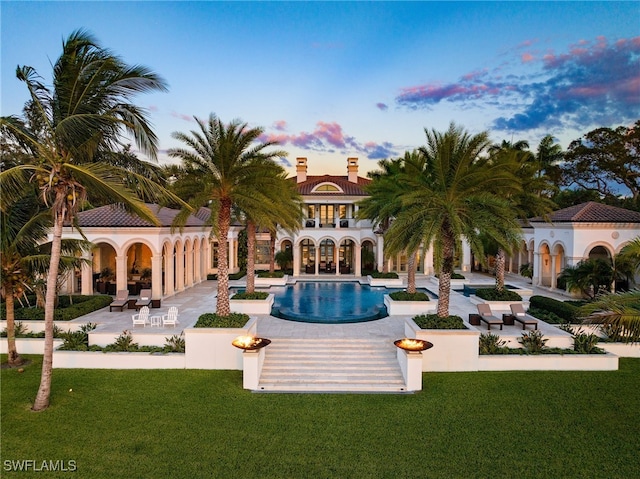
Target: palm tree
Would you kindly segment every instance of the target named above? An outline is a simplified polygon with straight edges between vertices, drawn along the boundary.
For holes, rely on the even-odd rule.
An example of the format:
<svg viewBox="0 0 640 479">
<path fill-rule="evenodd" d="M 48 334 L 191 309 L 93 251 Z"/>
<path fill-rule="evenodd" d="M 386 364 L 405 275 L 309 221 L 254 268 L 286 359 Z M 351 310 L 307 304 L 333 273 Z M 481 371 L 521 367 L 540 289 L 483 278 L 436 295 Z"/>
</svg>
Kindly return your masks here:
<svg viewBox="0 0 640 479">
<path fill-rule="evenodd" d="M 610 290 L 612 284 L 615 279 L 615 273 L 610 261 L 602 258 L 591 258 L 580 261 L 577 265 L 565 267 L 557 279 L 565 282 L 569 291 L 579 291 L 584 295 L 594 300 L 597 295 Z"/>
<path fill-rule="evenodd" d="M 384 234 L 389 227 L 391 220 L 401 211 L 401 198 L 402 190 L 397 180 L 404 167 L 404 158 L 394 159 L 395 160 L 385 159 L 378 161 L 379 169 L 369 172 L 368 176 L 373 181 L 364 187 L 369 196 L 357 203 L 359 207 L 356 216 L 360 219 L 368 219 L 372 221 L 374 229 L 378 229 Z M 387 262 L 383 257 L 383 272 L 387 272 Z M 411 153 L 405 152 L 405 159 L 407 155 L 418 154 L 415 152 Z"/>
<path fill-rule="evenodd" d="M 269 181 L 264 171 L 272 166 L 275 158 L 286 156 L 286 152 L 276 150 L 265 151 L 276 142 L 255 143 L 263 132 L 263 128 L 250 128 L 247 123 L 235 120 L 226 125 L 212 113 L 206 123 L 196 118 L 200 131 L 191 131 L 190 135 L 178 132 L 172 133 L 174 138 L 186 144 L 188 148 L 174 148 L 169 150 L 169 156 L 181 159 L 187 169 L 198 175 L 198 180 L 190 179 L 194 188 L 187 202 L 193 207 L 208 206 L 212 211 L 211 219 L 215 234 L 219 241 L 218 290 L 216 311 L 218 315 L 228 316 L 230 312 L 228 282 L 228 258 L 227 237 L 230 225 L 232 207 L 236 207 L 241 211 L 253 211 L 261 198 L 255 192 L 264 191 L 262 184 Z M 184 210 L 175 218 L 178 223 L 186 219 L 188 213 Z"/>
<path fill-rule="evenodd" d="M 497 238 L 509 231 L 519 231 L 519 226 L 507 200 L 492 192 L 498 190 L 508 194 L 519 187 L 517 180 L 511 172 L 494 163 L 483 161 L 482 156 L 490 145 L 487 132 L 472 136 L 452 123 L 445 133 L 425 129 L 427 144 L 420 149 L 420 154 L 398 179 L 403 184 L 402 209 L 385 235 L 386 245 L 390 251 L 414 251 L 422 244 L 432 244 L 440 271 L 437 316 L 449 316 L 450 281 L 454 263 L 454 252 L 463 237 L 468 241 L 473 252 L 479 257 L 483 256 L 481 232 L 492 238 Z"/>
<path fill-rule="evenodd" d="M 301 205 L 302 199 L 297 190 L 296 184 L 287 178 L 286 171 L 278 164 L 272 162 L 264 165 L 263 176 L 260 183 L 255 185 L 254 202 L 246 205 L 244 213 L 247 219 L 247 247 L 248 245 L 246 291 L 251 294 L 255 289 L 255 240 L 257 227 L 264 228 L 272 232 L 280 226 L 292 233 L 299 229 L 303 216 Z M 275 235 L 271 232 L 271 236 L 275 239 Z"/>
<path fill-rule="evenodd" d="M 157 90 L 166 91 L 166 84 L 163 79 L 145 67 L 128 65 L 108 50 L 102 48 L 92 36 L 85 31 L 79 30 L 72 33 L 63 43 L 63 50 L 53 67 L 53 87 L 46 87 L 34 69 L 26 66 L 17 68 L 17 78 L 26 84 L 31 97 L 29 108 L 37 117 L 38 131 L 31 130 L 17 117 L 0 118 L 0 125 L 22 144 L 27 145 L 34 156 L 33 163 L 20 165 L 0 173 L 0 185 L 7 198 L 18 198 L 24 186 L 24 172 L 29 173 L 28 181 L 36 183 L 42 200 L 50 209 L 53 220 L 51 259 L 47 277 L 45 320 L 45 342 L 41 382 L 33 407 L 37 411 L 45 409 L 49 403 L 51 383 L 53 340 L 53 315 L 62 244 L 62 229 L 65 222 L 73 223 L 78 208 L 90 199 L 120 203 L 130 211 L 153 224 L 158 224 L 156 217 L 123 180 L 126 176 L 136 178 L 136 188 L 144 192 L 146 198 L 162 201 L 168 198 L 179 201 L 155 183 L 140 175 L 128 173 L 122 169 L 95 160 L 96 156 L 121 144 L 123 131 L 134 138 L 138 147 L 154 159 L 157 151 L 157 139 L 149 124 L 146 112 L 133 104 L 131 100 L 137 93 Z"/>
<path fill-rule="evenodd" d="M 633 270 L 636 273 L 640 271 L 640 237 L 637 237 L 628 243 L 623 247 L 618 255 L 619 259 L 623 261 L 628 264 Z"/>
</svg>

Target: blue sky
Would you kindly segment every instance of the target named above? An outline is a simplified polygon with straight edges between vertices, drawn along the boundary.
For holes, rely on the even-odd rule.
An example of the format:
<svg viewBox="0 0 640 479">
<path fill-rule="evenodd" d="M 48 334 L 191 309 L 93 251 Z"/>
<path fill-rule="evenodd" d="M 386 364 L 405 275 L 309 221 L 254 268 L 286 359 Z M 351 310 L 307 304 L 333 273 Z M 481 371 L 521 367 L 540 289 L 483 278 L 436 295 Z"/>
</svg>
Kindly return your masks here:
<svg viewBox="0 0 640 479">
<path fill-rule="evenodd" d="M 550 132 L 565 146 L 594 127 L 627 125 L 640 118 L 640 2 L 139 2 L 1 2 L 1 114 L 19 114 L 28 97 L 25 86 L 14 78 L 16 65 L 33 65 L 49 84 L 52 64 L 61 52 L 62 39 L 82 27 L 129 63 L 144 64 L 163 76 L 171 86 L 168 93 L 140 95 L 135 103 L 147 108 L 160 140 L 160 162 L 166 161 L 165 149 L 180 145 L 170 137 L 173 131 L 187 132 L 197 127 L 192 117 L 205 119 L 213 112 L 225 122 L 237 118 L 265 129 L 264 139 L 279 140 L 289 155 L 283 163 L 291 173 L 297 156 L 309 158 L 309 174 L 346 174 L 346 157 L 359 157 L 360 174 L 375 168 L 379 158 L 396 157 L 424 143 L 424 128 L 444 130 L 452 120 L 474 133 L 488 129 L 494 141 L 526 139 L 534 149 L 541 137 Z"/>
</svg>

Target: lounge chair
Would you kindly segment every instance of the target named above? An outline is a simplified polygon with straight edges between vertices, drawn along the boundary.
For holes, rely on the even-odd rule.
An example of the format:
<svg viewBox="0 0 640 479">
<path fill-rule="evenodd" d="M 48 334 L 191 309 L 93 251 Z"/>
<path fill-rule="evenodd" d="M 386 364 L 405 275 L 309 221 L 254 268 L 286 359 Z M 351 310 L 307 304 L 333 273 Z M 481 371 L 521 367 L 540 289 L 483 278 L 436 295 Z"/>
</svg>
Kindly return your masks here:
<svg viewBox="0 0 640 479">
<path fill-rule="evenodd" d="M 175 327 L 178 322 L 179 324 L 178 318 L 177 320 L 178 314 L 178 308 L 174 306 L 170 307 L 167 314 L 162 316 L 162 323 L 163 327 L 168 325 L 172 325 Z"/>
<path fill-rule="evenodd" d="M 114 308 L 120 308 L 120 311 L 123 311 L 124 306 L 128 305 L 128 294 L 129 296 L 128 290 L 118 290 L 116 296 L 115 300 L 110 304 L 110 312 L 112 312 Z"/>
<path fill-rule="evenodd" d="M 528 315 L 524 309 L 524 306 L 520 303 L 515 304 L 511 304 L 510 307 L 514 320 L 522 324 L 523 331 L 525 330 L 527 325 L 532 325 L 537 331 L 538 327 L 538 320 L 532 316 Z"/>
<path fill-rule="evenodd" d="M 493 315 L 493 314 L 489 305 L 485 303 L 480 303 L 482 304 L 477 304 L 477 308 L 481 321 L 486 323 L 489 331 L 492 325 L 499 325 L 501 331 L 503 328 L 503 324 L 504 324 L 503 320 Z"/>
<path fill-rule="evenodd" d="M 140 292 L 139 298 L 136 302 L 135 304 L 136 310 L 140 310 L 140 308 L 145 306 L 149 307 L 151 304 L 151 289 L 142 289 Z"/>
<path fill-rule="evenodd" d="M 133 326 L 139 325 L 141 324 L 144 328 L 149 322 L 149 307 L 147 306 L 143 306 L 138 313 L 132 315 Z"/>
</svg>

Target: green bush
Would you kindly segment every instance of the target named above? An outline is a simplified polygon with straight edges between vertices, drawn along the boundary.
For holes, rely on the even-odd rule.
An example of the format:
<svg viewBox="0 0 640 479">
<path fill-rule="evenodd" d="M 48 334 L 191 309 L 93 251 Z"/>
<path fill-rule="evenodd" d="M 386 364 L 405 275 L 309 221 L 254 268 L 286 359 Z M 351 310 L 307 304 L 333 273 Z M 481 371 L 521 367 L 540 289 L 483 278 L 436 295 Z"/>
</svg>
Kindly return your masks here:
<svg viewBox="0 0 640 479">
<path fill-rule="evenodd" d="M 108 295 L 73 295 L 70 301 L 69 295 L 59 296 L 59 303 L 54 312 L 54 320 L 59 321 L 68 321 L 108 306 L 114 299 Z M 44 320 L 45 312 L 43 308 L 29 307 L 16 307 L 15 312 L 15 320 Z M 0 308 L 0 319 L 6 319 L 6 313 L 4 303 Z"/>
<path fill-rule="evenodd" d="M 246 275 L 246 270 L 243 269 L 239 271 L 239 272 L 231 274 L 228 275 L 229 280 L 238 280 L 242 278 Z M 213 273 L 214 274 L 207 274 L 207 280 L 217 280 L 217 274 Z"/>
<path fill-rule="evenodd" d="M 264 292 L 255 292 L 251 293 L 244 292 L 240 293 L 235 293 L 231 299 L 236 300 L 263 300 L 267 298 L 268 297 L 268 293 Z"/>
<path fill-rule="evenodd" d="M 409 293 L 405 291 L 397 291 L 389 294 L 390 298 L 396 301 L 428 301 L 430 300 L 427 294 L 423 292 Z"/>
<path fill-rule="evenodd" d="M 456 315 L 452 315 L 445 317 L 440 317 L 436 314 L 427 314 L 423 315 L 414 316 L 413 321 L 422 329 L 467 329 L 461 317 Z"/>
<path fill-rule="evenodd" d="M 459 273 L 453 272 L 450 279 L 454 279 L 458 280 L 462 279 L 466 279 L 467 278 L 463 275 Z M 439 274 L 435 274 L 435 278 L 439 278 L 440 275 Z"/>
<path fill-rule="evenodd" d="M 68 350 L 85 351 L 89 349 L 88 342 L 88 333 L 98 326 L 94 323 L 88 323 L 80 327 L 79 331 L 69 331 L 60 333 L 60 336 L 63 340 L 63 345 L 58 348 L 61 350 Z"/>
<path fill-rule="evenodd" d="M 603 349 L 598 347 L 599 338 L 596 334 L 592 333 L 586 333 L 580 328 L 574 331 L 570 331 L 574 340 L 574 350 L 579 353 L 586 354 L 601 354 L 605 352 Z"/>
<path fill-rule="evenodd" d="M 537 308 L 533 307 L 529 307 L 528 314 L 536 318 L 546 322 L 550 324 L 568 324 L 567 321 L 556 314 L 552 312 Z"/>
<path fill-rule="evenodd" d="M 214 313 L 204 313 L 199 317 L 197 322 L 194 327 L 199 328 L 243 328 L 249 320 L 249 315 L 242 313 L 231 313 L 227 316 L 220 316 Z"/>
<path fill-rule="evenodd" d="M 543 333 L 538 330 L 531 330 L 531 331 L 522 332 L 522 336 L 517 340 L 522 346 L 525 354 L 540 354 L 546 348 L 546 344 L 549 340 L 543 338 Z"/>
<path fill-rule="evenodd" d="M 393 272 L 382 273 L 377 271 L 374 271 L 370 274 L 372 278 L 381 279 L 396 279 L 399 277 L 397 273 Z"/>
<path fill-rule="evenodd" d="M 506 346 L 506 340 L 501 340 L 499 336 L 491 333 L 481 333 L 479 340 L 479 354 L 483 355 L 496 354 L 506 354 L 508 349 Z"/>
<path fill-rule="evenodd" d="M 260 278 L 283 278 L 285 274 L 284 271 L 276 271 L 272 272 L 266 271 L 259 271 L 257 275 Z"/>
<path fill-rule="evenodd" d="M 213 273 L 209 273 L 211 274 L 207 274 L 207 280 L 217 280 L 217 274 Z"/>
<path fill-rule="evenodd" d="M 554 313 L 566 321 L 565 322 L 575 323 L 578 310 L 577 307 L 567 302 L 561 301 L 546 297 L 537 295 L 535 295 L 530 298 L 530 307 Z"/>
<path fill-rule="evenodd" d="M 478 288 L 475 293 L 477 297 L 489 301 L 522 301 L 522 298 L 519 294 L 507 289 L 498 290 L 494 288 Z"/>
</svg>

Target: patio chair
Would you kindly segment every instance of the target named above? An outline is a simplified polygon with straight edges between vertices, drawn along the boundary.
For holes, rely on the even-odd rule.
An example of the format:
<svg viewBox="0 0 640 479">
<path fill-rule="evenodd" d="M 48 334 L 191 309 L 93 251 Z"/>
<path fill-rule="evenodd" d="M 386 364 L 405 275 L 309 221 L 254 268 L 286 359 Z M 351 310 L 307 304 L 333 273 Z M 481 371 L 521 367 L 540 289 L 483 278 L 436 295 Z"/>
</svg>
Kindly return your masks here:
<svg viewBox="0 0 640 479">
<path fill-rule="evenodd" d="M 116 296 L 115 300 L 110 304 L 110 312 L 112 312 L 114 308 L 120 308 L 120 311 L 123 311 L 124 306 L 128 305 L 128 297 L 129 293 L 126 289 L 124 290 L 118 290 Z"/>
<path fill-rule="evenodd" d="M 142 324 L 144 328 L 149 321 L 149 313 L 150 311 L 148 306 L 143 306 L 138 313 L 132 315 L 133 326 Z"/>
<path fill-rule="evenodd" d="M 178 322 L 179 324 L 178 318 L 177 320 L 178 314 L 178 308 L 174 306 L 170 307 L 167 314 L 162 316 L 162 323 L 163 327 L 168 325 L 172 325 L 175 327 Z"/>
<path fill-rule="evenodd" d="M 493 315 L 489 304 L 484 303 L 480 303 L 482 304 L 477 304 L 477 308 L 481 321 L 486 323 L 489 331 L 492 325 L 499 325 L 501 331 L 503 328 L 503 320 Z"/>
<path fill-rule="evenodd" d="M 141 310 L 139 309 L 145 306 L 149 307 L 151 304 L 151 289 L 141 289 L 140 292 L 139 299 L 137 300 L 135 304 L 136 310 Z"/>
<path fill-rule="evenodd" d="M 527 325 L 532 325 L 536 331 L 538 328 L 538 320 L 535 318 L 527 314 L 522 303 L 517 303 L 515 304 L 511 304 L 510 307 L 514 320 L 522 324 L 523 331 L 525 330 Z"/>
</svg>

